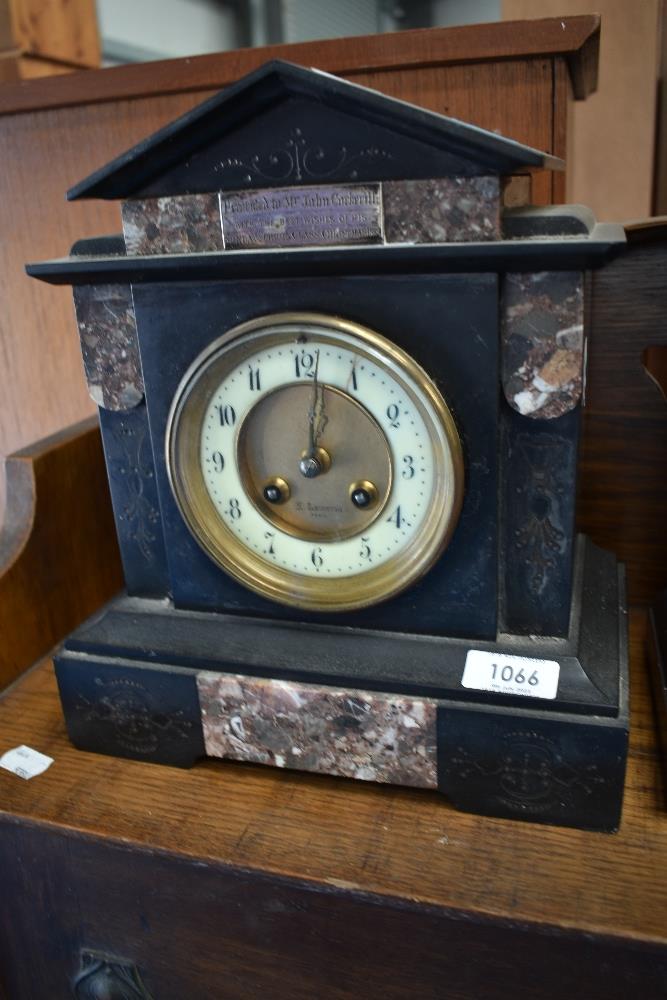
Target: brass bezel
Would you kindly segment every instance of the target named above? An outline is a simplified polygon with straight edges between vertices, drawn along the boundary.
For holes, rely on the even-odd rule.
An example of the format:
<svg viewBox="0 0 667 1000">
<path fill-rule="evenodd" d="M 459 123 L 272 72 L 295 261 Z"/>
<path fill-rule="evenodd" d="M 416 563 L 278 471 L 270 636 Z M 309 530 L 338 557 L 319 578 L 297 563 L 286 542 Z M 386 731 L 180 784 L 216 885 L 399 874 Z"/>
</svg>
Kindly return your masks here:
<svg viewBox="0 0 667 1000">
<path fill-rule="evenodd" d="M 422 368 L 405 351 L 372 330 L 354 322 L 324 314 L 295 312 L 266 315 L 236 326 L 210 344 L 187 370 L 176 392 L 167 423 L 165 448 L 168 476 L 176 502 L 188 528 L 209 557 L 239 582 L 263 597 L 293 607 L 310 610 L 338 612 L 369 606 L 398 594 L 422 577 L 441 555 L 450 540 L 460 512 L 463 493 L 463 464 L 461 444 L 453 417 L 435 385 Z M 239 364 L 257 350 L 258 340 L 266 344 L 295 341 L 309 333 L 320 339 L 336 342 L 336 335 L 343 333 L 358 341 L 356 349 L 387 369 L 404 387 L 421 411 L 431 438 L 435 463 L 433 497 L 430 510 L 412 544 L 376 567 L 348 577 L 309 576 L 284 569 L 245 546 L 219 516 L 204 481 L 199 457 L 202 421 L 210 398 L 222 379 L 220 370 Z M 436 425 L 410 385 L 416 384 L 437 416 Z"/>
</svg>

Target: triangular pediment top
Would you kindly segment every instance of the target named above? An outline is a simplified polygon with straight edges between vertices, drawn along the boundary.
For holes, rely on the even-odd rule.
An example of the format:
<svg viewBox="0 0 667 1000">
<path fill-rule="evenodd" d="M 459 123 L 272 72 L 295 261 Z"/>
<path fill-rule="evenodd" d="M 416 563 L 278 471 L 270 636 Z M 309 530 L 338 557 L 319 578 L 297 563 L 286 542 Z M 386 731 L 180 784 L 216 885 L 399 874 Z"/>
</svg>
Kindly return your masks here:
<svg viewBox="0 0 667 1000">
<path fill-rule="evenodd" d="M 527 167 L 562 168 L 561 160 L 484 129 L 415 106 L 323 72 L 276 60 L 257 69 L 130 149 L 76 185 L 68 193 L 68 198 L 130 198 L 148 194 L 163 195 L 266 186 L 266 169 L 256 175 L 252 165 L 289 150 L 289 143 L 297 138 L 309 147 L 311 157 L 333 166 L 322 174 L 329 180 L 383 179 L 460 174 L 505 174 Z M 271 178 L 276 183 L 313 183 L 313 176 L 302 178 L 288 171 L 285 179 Z M 356 173 L 349 171 L 349 157 L 366 153 Z M 237 160 L 241 171 L 225 170 L 221 165 L 232 166 Z"/>
</svg>

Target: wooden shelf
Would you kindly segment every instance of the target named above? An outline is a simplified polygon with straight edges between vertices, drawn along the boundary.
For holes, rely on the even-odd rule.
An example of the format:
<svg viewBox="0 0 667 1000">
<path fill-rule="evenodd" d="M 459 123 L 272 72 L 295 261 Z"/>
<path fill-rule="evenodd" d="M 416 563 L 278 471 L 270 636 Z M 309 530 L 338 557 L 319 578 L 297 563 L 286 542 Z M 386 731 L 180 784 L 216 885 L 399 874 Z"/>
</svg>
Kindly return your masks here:
<svg viewBox="0 0 667 1000">
<path fill-rule="evenodd" d="M 184 935 L 195 933 L 202 892 L 224 900 L 227 883 L 254 873 L 289 895 L 291 883 L 298 897 L 325 893 L 362 906 L 371 898 L 379 914 L 405 906 L 414 913 L 403 929 L 408 938 L 423 921 L 438 914 L 456 925 L 459 940 L 477 950 L 480 933 L 495 927 L 479 970 L 496 965 L 513 932 L 517 942 L 561 935 L 552 955 L 574 957 L 584 941 L 607 963 L 607 972 L 597 977 L 601 987 L 610 978 L 622 986 L 634 968 L 650 998 L 652 975 L 667 973 L 667 814 L 664 810 L 645 664 L 646 616 L 638 610 L 631 615 L 632 732 L 622 827 L 616 836 L 483 818 L 459 813 L 438 795 L 283 772 L 257 766 L 203 761 L 188 771 L 92 755 L 75 750 L 67 739 L 50 662 L 43 663 L 20 680 L 0 702 L 0 730 L 5 748 L 25 743 L 55 758 L 50 770 L 29 782 L 0 770 L 0 839 L 15 836 L 17 822 L 32 829 L 47 859 L 31 864 L 31 888 L 37 899 L 53 891 L 59 836 L 89 839 L 100 855 L 93 866 L 99 880 L 118 847 L 125 852 L 129 880 L 111 890 L 130 907 L 133 920 L 142 909 L 141 854 L 169 856 L 175 865 L 173 893 L 191 883 L 179 871 L 207 870 L 209 877 L 182 897 Z M 21 919 L 40 922 L 40 914 L 18 912 L 0 947 L 0 967 L 4 951 L 21 948 Z M 579 980 L 583 992 L 552 992 L 543 985 L 530 997 L 602 995 L 583 991 L 592 972 L 580 955 Z M 443 955 L 431 954 L 420 974 L 433 987 Z M 59 916 L 69 934 L 77 914 L 61 898 Z M 151 965 L 145 954 L 146 941 L 138 937 L 130 957 Z M 332 912 L 331 935 L 345 938 L 346 928 Z M 222 965 L 230 929 L 217 928 Z M 292 946 L 308 965 L 310 943 L 294 941 Z M 153 903 L 173 894 L 163 884 L 153 886 Z M 94 926 L 98 938 L 106 918 L 106 901 Z M 462 989 L 447 996 L 480 996 Z M 247 992 L 220 996 L 252 996 L 250 974 Z M 248 914 L 254 912 L 253 893 L 248 892 Z M 292 996 L 278 987 L 271 997 Z M 311 969 L 311 985 L 319 982 L 317 970 Z M 256 912 L 260 938 L 264 916 Z M 331 992 L 327 996 L 354 996 L 362 994 Z M 202 930 L 203 939 L 210 942 L 210 930 Z M 140 880 L 132 887 L 131 872 Z"/>
<path fill-rule="evenodd" d="M 129 65 L 87 73 L 84 88 L 77 77 L 32 84 L 30 88 L 7 84 L 0 92 L 0 115 L 34 110 L 221 88 L 270 59 L 284 59 L 306 66 L 313 66 L 343 76 L 397 69 L 412 69 L 490 61 L 562 56 L 567 60 L 574 96 L 582 100 L 596 89 L 600 17 L 593 14 L 528 21 L 509 21 L 442 29 L 419 29 L 402 32 L 237 50 L 213 55 Z"/>
</svg>

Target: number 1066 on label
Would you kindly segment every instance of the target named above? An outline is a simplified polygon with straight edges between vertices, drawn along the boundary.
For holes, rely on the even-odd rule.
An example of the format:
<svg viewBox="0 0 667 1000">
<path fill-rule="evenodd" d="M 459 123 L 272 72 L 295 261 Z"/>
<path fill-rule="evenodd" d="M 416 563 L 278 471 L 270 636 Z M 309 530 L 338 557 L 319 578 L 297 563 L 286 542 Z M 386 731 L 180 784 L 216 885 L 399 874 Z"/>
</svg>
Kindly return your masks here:
<svg viewBox="0 0 667 1000">
<path fill-rule="evenodd" d="M 548 699 L 556 699 L 560 667 L 556 661 L 513 655 L 505 655 L 479 650 L 470 650 L 467 654 L 461 685 L 470 689 Z"/>
</svg>

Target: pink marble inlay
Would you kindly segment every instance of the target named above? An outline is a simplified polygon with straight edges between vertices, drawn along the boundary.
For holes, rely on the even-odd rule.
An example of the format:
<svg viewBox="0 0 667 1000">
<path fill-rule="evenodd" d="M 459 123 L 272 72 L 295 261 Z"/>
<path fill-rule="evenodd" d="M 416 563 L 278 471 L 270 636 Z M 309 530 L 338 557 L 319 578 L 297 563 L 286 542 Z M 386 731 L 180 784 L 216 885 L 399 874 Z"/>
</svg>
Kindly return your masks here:
<svg viewBox="0 0 667 1000">
<path fill-rule="evenodd" d="M 202 671 L 197 678 L 206 751 L 208 755 L 343 776 L 364 780 L 430 788 L 437 788 L 436 704 L 433 700 L 357 690 L 345 690 L 316 685 Z"/>
</svg>

